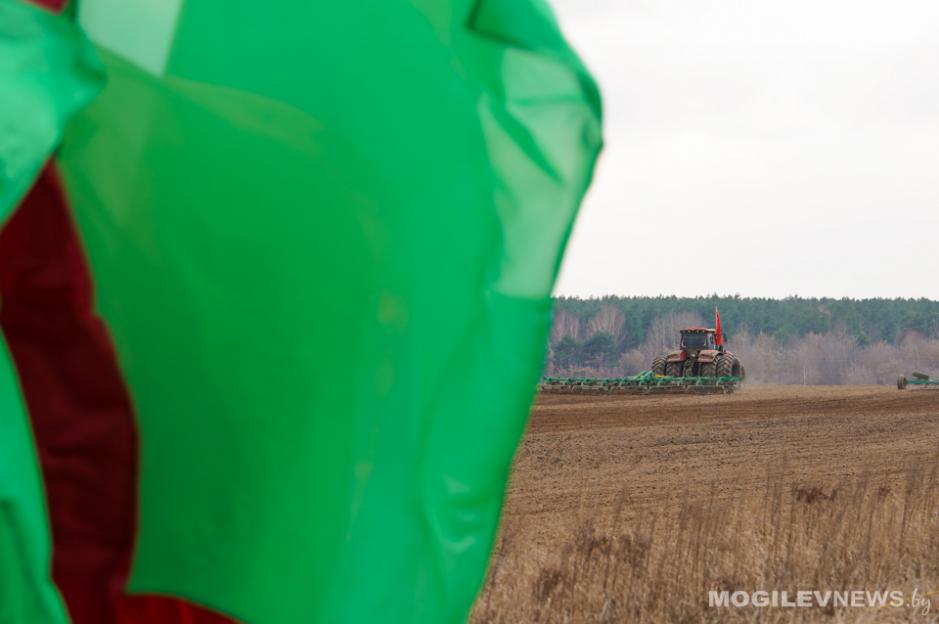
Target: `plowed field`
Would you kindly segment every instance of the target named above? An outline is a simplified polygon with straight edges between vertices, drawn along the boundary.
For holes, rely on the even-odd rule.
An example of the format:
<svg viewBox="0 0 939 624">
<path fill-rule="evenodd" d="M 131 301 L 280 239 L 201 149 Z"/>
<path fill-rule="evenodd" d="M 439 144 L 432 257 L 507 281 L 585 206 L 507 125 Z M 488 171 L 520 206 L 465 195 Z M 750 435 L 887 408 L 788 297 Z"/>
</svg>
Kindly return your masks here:
<svg viewBox="0 0 939 624">
<path fill-rule="evenodd" d="M 765 489 L 768 478 L 783 470 L 794 480 L 808 483 L 837 481 L 867 473 L 875 477 L 901 469 L 898 465 L 916 457 L 931 458 L 939 445 L 939 391 L 920 390 L 904 391 L 878 386 L 752 386 L 730 395 L 683 396 L 541 395 L 534 404 L 526 437 L 517 455 L 504 516 L 510 522 L 523 520 L 518 526 L 532 545 L 549 546 L 557 531 L 567 535 L 572 525 L 582 519 L 612 513 L 620 498 L 626 497 L 625 513 L 637 513 L 671 499 L 736 496 L 745 491 Z"/>
<path fill-rule="evenodd" d="M 769 585 L 782 588 L 894 587 L 932 591 L 939 613 L 939 541 L 934 536 L 939 525 L 934 507 L 939 499 L 939 391 L 873 386 L 749 386 L 734 394 L 701 396 L 541 395 L 535 402 L 526 434 L 516 457 L 493 564 L 474 616 L 475 622 L 710 621 L 830 621 L 822 611 L 716 611 L 701 605 L 707 589 Z M 871 611 L 838 611 L 841 621 L 870 621 Z M 907 621 L 911 611 L 878 612 L 876 621 Z"/>
</svg>

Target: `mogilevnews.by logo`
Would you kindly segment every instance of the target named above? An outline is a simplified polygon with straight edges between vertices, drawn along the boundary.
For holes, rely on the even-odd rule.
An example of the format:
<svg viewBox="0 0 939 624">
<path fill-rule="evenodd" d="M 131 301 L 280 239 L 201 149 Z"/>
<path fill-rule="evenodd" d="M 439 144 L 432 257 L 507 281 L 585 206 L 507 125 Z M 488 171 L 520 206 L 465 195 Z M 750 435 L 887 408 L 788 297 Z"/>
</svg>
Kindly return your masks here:
<svg viewBox="0 0 939 624">
<path fill-rule="evenodd" d="M 714 608 L 743 608 L 747 607 L 766 608 L 896 608 L 914 608 L 924 615 L 929 615 L 932 608 L 931 592 L 925 593 L 915 589 L 909 595 L 903 590 L 881 590 L 877 591 L 863 590 L 802 590 L 794 591 L 766 590 L 744 591 L 712 590 L 708 592 L 708 606 Z"/>
</svg>

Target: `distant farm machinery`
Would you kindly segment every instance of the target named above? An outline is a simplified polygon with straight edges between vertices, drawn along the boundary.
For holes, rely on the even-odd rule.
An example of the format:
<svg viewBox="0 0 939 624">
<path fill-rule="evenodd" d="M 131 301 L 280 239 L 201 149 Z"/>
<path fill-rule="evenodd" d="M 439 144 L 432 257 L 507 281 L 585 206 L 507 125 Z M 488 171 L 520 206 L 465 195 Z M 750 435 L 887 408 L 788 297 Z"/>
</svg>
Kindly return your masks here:
<svg viewBox="0 0 939 624">
<path fill-rule="evenodd" d="M 939 379 L 931 378 L 926 374 L 918 372 L 912 372 L 912 378 L 908 378 L 904 376 L 898 377 L 897 386 L 900 391 L 908 388 L 906 387 L 921 388 L 926 388 L 939 389 Z"/>
<path fill-rule="evenodd" d="M 679 348 L 665 355 L 656 357 L 652 363 L 652 368 L 637 375 L 619 378 L 607 378 L 545 377 L 538 389 L 544 393 L 573 394 L 674 394 L 685 393 L 708 394 L 724 394 L 734 392 L 745 379 L 745 370 L 736 356 L 725 349 L 719 313 L 715 312 L 716 328 L 695 327 L 682 329 Z"/>
</svg>

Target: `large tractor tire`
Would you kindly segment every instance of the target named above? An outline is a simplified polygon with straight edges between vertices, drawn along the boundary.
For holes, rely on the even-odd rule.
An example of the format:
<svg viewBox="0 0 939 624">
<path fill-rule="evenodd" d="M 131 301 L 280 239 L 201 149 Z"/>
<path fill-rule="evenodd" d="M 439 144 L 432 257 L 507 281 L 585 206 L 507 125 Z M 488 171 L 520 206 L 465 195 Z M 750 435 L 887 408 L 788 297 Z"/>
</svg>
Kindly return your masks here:
<svg viewBox="0 0 939 624">
<path fill-rule="evenodd" d="M 653 360 L 651 369 L 654 375 L 666 375 L 666 358 L 662 356 L 658 356 Z"/>
<path fill-rule="evenodd" d="M 735 369 L 739 372 L 740 367 L 739 363 L 735 357 L 729 354 L 719 355 L 716 361 L 716 376 L 721 377 L 734 375 Z"/>
<path fill-rule="evenodd" d="M 666 366 L 666 376 L 675 377 L 680 377 L 682 370 L 682 362 L 668 362 Z"/>
<path fill-rule="evenodd" d="M 717 366 L 716 361 L 712 361 L 708 363 L 702 363 L 699 367 L 699 372 L 700 376 L 705 377 L 717 377 Z"/>
<path fill-rule="evenodd" d="M 682 372 L 682 376 L 689 377 L 696 376 L 696 373 L 694 371 L 696 360 L 691 359 L 684 361 Z"/>
</svg>

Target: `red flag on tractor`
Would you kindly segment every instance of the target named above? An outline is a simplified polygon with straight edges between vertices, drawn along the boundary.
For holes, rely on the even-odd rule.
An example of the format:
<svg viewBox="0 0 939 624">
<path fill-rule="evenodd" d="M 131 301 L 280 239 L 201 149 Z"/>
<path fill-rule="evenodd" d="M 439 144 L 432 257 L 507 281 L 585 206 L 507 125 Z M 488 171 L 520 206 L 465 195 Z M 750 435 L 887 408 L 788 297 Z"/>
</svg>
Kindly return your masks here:
<svg viewBox="0 0 939 624">
<path fill-rule="evenodd" d="M 715 321 L 716 337 L 715 341 L 717 346 L 723 345 L 724 339 L 722 330 L 720 317 L 718 308 L 719 307 L 715 306 Z"/>
</svg>

